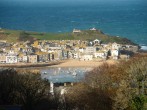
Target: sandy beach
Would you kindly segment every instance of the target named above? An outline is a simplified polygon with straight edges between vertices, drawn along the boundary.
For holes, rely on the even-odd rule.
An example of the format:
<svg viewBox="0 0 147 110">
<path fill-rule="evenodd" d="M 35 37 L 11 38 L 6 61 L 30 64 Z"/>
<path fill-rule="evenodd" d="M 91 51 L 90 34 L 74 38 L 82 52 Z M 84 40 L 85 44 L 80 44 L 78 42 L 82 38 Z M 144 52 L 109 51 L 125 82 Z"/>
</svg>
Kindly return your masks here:
<svg viewBox="0 0 147 110">
<path fill-rule="evenodd" d="M 32 63 L 23 64 L 25 63 L 21 64 L 23 63 L 15 64 L 0 64 L 1 69 L 2 68 L 6 67 L 7 68 L 34 68 L 32 69 L 37 68 L 35 69 L 40 68 L 56 67 L 96 67 L 102 65 L 103 63 L 114 64 L 118 63 L 118 61 L 114 60 L 108 60 L 104 61 L 106 60 L 102 60 L 94 61 L 96 60 L 90 61 L 82 61 L 71 59 L 73 60 L 54 61 L 56 62 L 43 63 L 31 64 Z"/>
<path fill-rule="evenodd" d="M 113 60 L 99 61 L 86 61 L 72 60 L 68 60 L 64 61 L 64 62 L 57 65 L 53 65 L 49 67 L 96 67 L 101 65 L 105 62 L 109 64 L 115 64 L 119 61 Z"/>
</svg>

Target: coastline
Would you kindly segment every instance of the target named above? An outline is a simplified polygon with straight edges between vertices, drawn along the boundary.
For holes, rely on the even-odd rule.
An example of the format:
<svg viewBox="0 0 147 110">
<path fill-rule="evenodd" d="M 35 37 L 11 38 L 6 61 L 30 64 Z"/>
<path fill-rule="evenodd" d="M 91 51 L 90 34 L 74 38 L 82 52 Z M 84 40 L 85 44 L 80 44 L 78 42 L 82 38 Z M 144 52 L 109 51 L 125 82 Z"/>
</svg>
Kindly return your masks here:
<svg viewBox="0 0 147 110">
<path fill-rule="evenodd" d="M 57 65 L 52 65 L 48 67 L 62 67 L 60 68 L 69 67 L 94 67 L 92 68 L 97 67 L 103 64 L 103 63 L 114 64 L 118 63 L 118 61 L 114 60 L 107 60 L 105 61 L 106 60 L 93 61 L 95 60 L 91 61 L 86 61 L 72 60 L 69 60 L 65 61 Z"/>
<path fill-rule="evenodd" d="M 17 68 L 15 69 L 21 73 L 24 73 L 31 72 L 35 74 L 36 74 L 40 73 L 40 69 L 41 70 L 52 68 L 56 68 L 54 69 L 59 68 L 90 68 L 92 69 L 100 66 L 104 63 L 107 63 L 111 65 L 111 64 L 114 65 L 112 64 L 116 64 L 120 61 L 112 60 L 105 60 L 107 61 L 103 60 L 95 61 L 96 60 L 90 61 L 81 61 L 73 59 L 71 60 L 65 60 L 62 62 L 56 65 L 45 66 L 39 67 L 31 67 L 21 68 Z"/>
<path fill-rule="evenodd" d="M 53 65 L 57 65 L 63 62 L 64 61 L 53 61 L 55 62 L 43 63 L 24 63 L 10 64 L 0 64 L 0 67 L 3 68 L 24 68 L 37 67 L 45 67 Z"/>
<path fill-rule="evenodd" d="M 40 68 L 57 67 L 97 67 L 103 64 L 103 63 L 114 64 L 115 64 L 119 61 L 113 60 L 109 60 L 103 61 L 105 60 L 93 61 L 87 61 L 71 60 L 63 60 L 65 61 L 60 61 L 45 63 L 35 63 L 33 64 L 29 63 L 23 64 L 25 63 L 15 64 L 0 64 L 0 67 L 3 68 L 31 68 L 35 69 Z"/>
</svg>

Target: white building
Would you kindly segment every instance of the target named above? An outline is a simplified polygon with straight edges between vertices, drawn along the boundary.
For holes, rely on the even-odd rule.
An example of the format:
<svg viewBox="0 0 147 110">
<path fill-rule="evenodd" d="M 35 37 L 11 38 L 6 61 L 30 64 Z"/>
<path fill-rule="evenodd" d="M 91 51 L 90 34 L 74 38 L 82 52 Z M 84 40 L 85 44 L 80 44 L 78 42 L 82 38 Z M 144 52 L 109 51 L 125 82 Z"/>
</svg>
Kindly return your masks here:
<svg viewBox="0 0 147 110">
<path fill-rule="evenodd" d="M 96 47 L 90 46 L 88 47 L 86 47 L 85 52 L 86 53 L 92 54 L 96 52 Z"/>
<path fill-rule="evenodd" d="M 89 61 L 93 60 L 93 55 L 85 55 L 81 56 L 81 59 L 79 59 L 85 61 Z"/>
<path fill-rule="evenodd" d="M 39 49 L 43 52 L 47 52 L 47 49 L 40 48 L 42 49 Z"/>
<path fill-rule="evenodd" d="M 0 63 L 6 63 L 6 54 L 5 53 L 1 53 L 0 56 Z"/>
<path fill-rule="evenodd" d="M 74 51 L 79 51 L 79 47 L 74 47 Z"/>
<path fill-rule="evenodd" d="M 92 28 L 89 30 L 93 31 L 96 31 L 96 28 Z"/>
<path fill-rule="evenodd" d="M 79 52 L 84 53 L 84 51 L 85 49 L 83 48 L 79 48 Z"/>
<path fill-rule="evenodd" d="M 6 57 L 6 63 L 17 63 L 18 62 L 18 58 L 17 55 L 9 55 L 7 56 Z"/>
<path fill-rule="evenodd" d="M 117 50 L 120 49 L 121 45 L 114 42 L 112 45 L 112 49 L 115 50 L 113 49 Z"/>
<path fill-rule="evenodd" d="M 23 56 L 23 60 L 22 58 L 23 62 L 28 62 L 28 56 Z"/>
<path fill-rule="evenodd" d="M 67 93 L 67 90 L 64 88 L 62 88 L 60 93 L 61 95 L 61 96 Z"/>
<path fill-rule="evenodd" d="M 55 53 L 57 51 L 49 49 L 47 52 L 50 53 Z"/>
<path fill-rule="evenodd" d="M 54 92 L 54 83 L 52 82 L 50 82 L 50 92 L 53 96 Z"/>
<path fill-rule="evenodd" d="M 61 50 L 63 48 L 61 47 L 49 47 L 49 50 Z"/>
<path fill-rule="evenodd" d="M 101 40 L 96 39 L 92 42 L 94 42 L 94 44 L 100 44 Z"/>
<path fill-rule="evenodd" d="M 74 29 L 73 28 L 73 33 L 80 33 L 81 31 L 82 30 Z"/>
<path fill-rule="evenodd" d="M 94 57 L 97 58 L 106 58 L 107 56 L 107 52 L 100 52 L 102 51 L 94 53 Z"/>
<path fill-rule="evenodd" d="M 15 51 L 13 50 L 9 50 L 8 53 L 9 54 L 13 55 L 14 53 L 15 55 Z"/>
<path fill-rule="evenodd" d="M 119 50 L 111 50 L 111 55 L 113 59 L 118 59 L 119 55 Z"/>
<path fill-rule="evenodd" d="M 79 54 L 77 53 L 73 53 L 73 57 L 74 59 L 78 59 L 79 58 Z"/>
<path fill-rule="evenodd" d="M 33 54 L 29 54 L 31 55 L 28 55 L 28 62 L 31 63 L 37 63 L 38 62 L 38 58 L 37 55 Z"/>
</svg>

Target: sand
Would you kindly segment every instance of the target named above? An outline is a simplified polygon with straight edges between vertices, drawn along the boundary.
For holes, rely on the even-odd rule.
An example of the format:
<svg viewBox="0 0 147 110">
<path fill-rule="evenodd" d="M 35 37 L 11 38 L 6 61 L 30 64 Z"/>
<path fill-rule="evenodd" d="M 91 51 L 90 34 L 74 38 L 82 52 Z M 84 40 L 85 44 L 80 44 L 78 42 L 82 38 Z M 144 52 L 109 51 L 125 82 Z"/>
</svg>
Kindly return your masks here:
<svg viewBox="0 0 147 110">
<path fill-rule="evenodd" d="M 30 64 L 31 63 L 24 64 L 18 63 L 20 64 L 0 64 L 0 67 L 8 67 L 15 68 L 13 67 L 18 68 L 32 68 L 30 67 L 35 68 L 51 67 L 97 67 L 101 65 L 106 62 L 106 63 L 111 64 L 115 64 L 119 61 L 115 60 L 105 60 L 107 61 L 103 60 L 99 60 L 87 61 L 82 61 L 71 59 L 73 60 L 65 60 L 58 62 L 59 61 L 55 62 L 44 63 Z"/>
<path fill-rule="evenodd" d="M 57 65 L 53 65 L 49 67 L 96 67 L 101 65 L 105 62 L 109 64 L 115 64 L 119 61 L 114 60 L 110 60 L 102 61 L 103 60 L 99 61 L 86 61 L 72 60 L 65 60 L 64 62 Z"/>
</svg>

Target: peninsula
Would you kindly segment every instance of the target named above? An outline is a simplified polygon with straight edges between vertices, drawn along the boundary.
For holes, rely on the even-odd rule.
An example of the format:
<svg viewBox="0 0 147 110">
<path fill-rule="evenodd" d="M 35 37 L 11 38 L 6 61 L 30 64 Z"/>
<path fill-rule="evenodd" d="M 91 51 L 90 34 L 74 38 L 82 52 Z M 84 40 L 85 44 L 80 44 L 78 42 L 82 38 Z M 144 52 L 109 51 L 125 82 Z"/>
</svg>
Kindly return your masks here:
<svg viewBox="0 0 147 110">
<path fill-rule="evenodd" d="M 128 39 L 120 36 L 115 36 L 107 35 L 100 30 L 99 29 L 91 28 L 93 29 L 83 30 L 73 29 L 73 31 L 72 32 L 64 33 L 51 33 L 35 32 L 19 30 L 0 29 L 0 40 L 6 40 L 8 42 L 15 42 L 13 43 L 17 42 L 26 41 L 30 40 L 28 41 L 41 40 L 89 40 L 87 41 L 98 39 L 102 41 L 102 43 L 112 43 L 114 42 L 122 44 L 127 44 L 136 45 L 135 43 Z"/>
<path fill-rule="evenodd" d="M 136 44 L 129 40 L 128 39 L 116 36 L 110 36 L 105 34 L 100 30 L 94 28 L 87 30 L 83 30 L 73 29 L 73 32 L 69 33 L 44 33 L 34 32 L 15 30 L 1 29 L 0 32 L 0 66 L 3 67 L 29 67 L 46 66 L 57 65 L 60 61 L 60 63 L 66 61 L 67 65 L 65 63 L 59 66 L 74 66 L 73 63 L 67 63 L 68 62 L 80 63 L 79 67 L 80 66 L 88 66 L 94 65 L 92 66 L 97 66 L 96 62 L 110 60 L 127 59 L 135 53 L 137 53 L 139 48 Z M 85 63 L 88 62 L 87 64 Z"/>
</svg>

